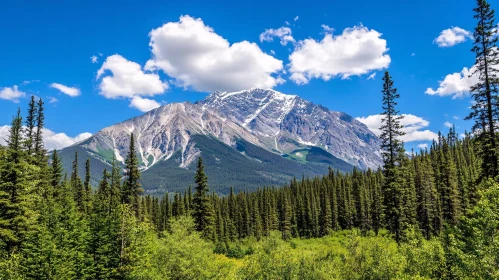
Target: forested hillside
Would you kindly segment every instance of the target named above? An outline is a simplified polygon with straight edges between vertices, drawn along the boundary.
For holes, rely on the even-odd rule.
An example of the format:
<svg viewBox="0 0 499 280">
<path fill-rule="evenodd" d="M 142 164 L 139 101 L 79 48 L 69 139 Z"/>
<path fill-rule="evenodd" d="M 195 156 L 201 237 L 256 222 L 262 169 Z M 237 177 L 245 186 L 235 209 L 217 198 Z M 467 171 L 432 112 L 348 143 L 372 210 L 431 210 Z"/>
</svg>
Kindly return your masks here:
<svg viewBox="0 0 499 280">
<path fill-rule="evenodd" d="M 475 101 L 468 119 L 474 121 L 473 131 L 459 138 L 454 128 L 438 137 L 428 149 L 407 152 L 401 139 L 404 134 L 397 102 L 401 97 L 388 70 L 383 76 L 382 101 L 383 122 L 381 129 L 383 168 L 376 170 L 342 172 L 331 169 L 323 176 L 309 178 L 298 175 L 285 186 L 263 186 L 253 192 L 228 190 L 228 195 L 219 195 L 211 191 L 202 156 L 198 158 L 195 174 L 185 180 L 185 191 L 166 193 L 162 198 L 144 194 L 134 137 L 132 133 L 123 171 L 115 161 L 109 170 L 103 168 L 101 179 L 95 185 L 90 178 L 92 164 L 89 160 L 82 164 L 76 151 L 70 174 L 63 174 L 63 166 L 56 150 L 49 152 L 43 147 L 44 102 L 32 96 L 25 119 L 19 110 L 13 118 L 6 146 L 0 146 L 0 279 L 499 279 L 499 157 L 497 128 L 499 112 L 497 66 L 499 62 L 494 11 L 485 0 L 478 0 L 474 10 L 477 26 L 474 33 L 477 70 L 480 78 L 471 93 Z M 314 151 L 318 161 L 331 159 L 321 157 L 320 151 Z"/>
</svg>

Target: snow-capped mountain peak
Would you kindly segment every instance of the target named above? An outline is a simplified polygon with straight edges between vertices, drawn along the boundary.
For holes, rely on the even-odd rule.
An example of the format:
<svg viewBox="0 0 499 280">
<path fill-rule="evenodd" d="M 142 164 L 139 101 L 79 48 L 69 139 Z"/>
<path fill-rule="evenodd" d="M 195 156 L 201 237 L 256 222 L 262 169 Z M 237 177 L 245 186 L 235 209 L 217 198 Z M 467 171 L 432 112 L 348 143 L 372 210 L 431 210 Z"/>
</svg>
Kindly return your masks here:
<svg viewBox="0 0 499 280">
<path fill-rule="evenodd" d="M 84 142 L 76 145 L 101 161 L 109 162 L 114 158 L 123 163 L 129 148 L 130 134 L 133 132 L 142 169 L 146 170 L 163 162 L 174 162 L 177 167 L 188 168 L 207 146 L 197 141 L 218 141 L 235 149 L 231 153 L 239 153 L 240 146 L 241 140 L 268 153 L 305 162 L 309 159 L 303 151 L 314 147 L 346 163 L 361 168 L 377 168 L 381 163 L 379 151 L 380 143 L 378 138 L 363 124 L 343 113 L 331 111 L 324 107 L 305 100 L 295 95 L 286 94 L 270 89 L 253 88 L 248 90 L 233 92 L 214 92 L 201 101 L 194 103 L 171 103 L 150 111 L 142 115 L 103 129 Z M 321 155 L 317 159 L 317 152 L 313 160 L 320 160 Z M 263 171 L 254 170 L 259 174 Z"/>
</svg>

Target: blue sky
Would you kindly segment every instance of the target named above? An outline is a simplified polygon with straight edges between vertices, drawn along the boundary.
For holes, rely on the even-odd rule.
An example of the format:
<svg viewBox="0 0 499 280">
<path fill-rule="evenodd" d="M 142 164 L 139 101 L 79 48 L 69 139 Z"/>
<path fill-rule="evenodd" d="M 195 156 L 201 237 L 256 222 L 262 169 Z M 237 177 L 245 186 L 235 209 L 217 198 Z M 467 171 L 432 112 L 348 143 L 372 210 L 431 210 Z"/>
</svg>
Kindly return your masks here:
<svg viewBox="0 0 499 280">
<path fill-rule="evenodd" d="M 462 74 L 475 63 L 469 38 L 475 24 L 472 13 L 474 1 L 355 1 L 216 1 L 216 5 L 201 1 L 28 1 L 2 1 L 0 8 L 0 36 L 3 40 L 0 46 L 0 134 L 5 131 L 18 105 L 24 112 L 30 95 L 41 97 L 46 101 L 46 127 L 52 131 L 52 146 L 60 148 L 89 134 L 78 135 L 85 132 L 94 133 L 102 128 L 141 114 L 145 110 L 165 103 L 200 100 L 212 90 L 237 90 L 255 86 L 270 87 L 285 93 L 296 94 L 303 98 L 362 119 L 375 128 L 381 108 L 381 78 L 385 69 L 389 70 L 401 95 L 399 106 L 401 113 L 411 115 L 407 117 L 408 130 L 407 147 L 411 148 L 426 143 L 439 130 L 447 131 L 446 122 L 455 124 L 459 133 L 471 127 L 471 122 L 462 120 L 469 112 L 470 99 L 466 91 L 473 79 Z"/>
</svg>

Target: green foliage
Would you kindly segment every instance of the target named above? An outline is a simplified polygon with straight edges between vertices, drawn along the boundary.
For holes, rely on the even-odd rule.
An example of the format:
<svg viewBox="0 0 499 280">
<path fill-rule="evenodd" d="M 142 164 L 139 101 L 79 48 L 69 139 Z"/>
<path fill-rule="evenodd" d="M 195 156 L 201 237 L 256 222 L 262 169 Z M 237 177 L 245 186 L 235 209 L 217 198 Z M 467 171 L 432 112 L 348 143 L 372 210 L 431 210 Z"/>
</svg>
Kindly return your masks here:
<svg viewBox="0 0 499 280">
<path fill-rule="evenodd" d="M 290 258 L 291 250 L 290 244 L 282 240 L 280 235 L 276 234 L 273 234 L 269 237 L 265 238 L 254 246 L 254 253 L 248 257 L 242 270 L 240 273 L 242 279 L 291 279 L 296 278 L 297 274 L 298 262 L 295 258 Z"/>
<path fill-rule="evenodd" d="M 22 120 L 19 109 L 17 114 L 13 119 L 10 131 L 10 135 L 7 141 L 7 146 L 0 159 L 0 250 L 3 249 L 10 253 L 14 253 L 19 249 L 31 226 L 31 219 L 34 214 L 32 210 L 35 187 L 38 182 L 35 179 L 35 175 L 38 168 L 28 163 L 28 158 L 26 153 L 22 146 L 23 142 L 22 127 Z"/>
<path fill-rule="evenodd" d="M 164 238 L 159 239 L 155 238 L 149 239 L 145 246 L 148 252 L 147 260 L 141 260 L 142 265 L 129 275 L 131 279 L 231 279 L 230 274 L 231 262 L 222 260 L 223 258 L 212 253 L 213 248 L 211 243 L 202 239 L 200 235 L 195 229 L 195 225 L 192 219 L 187 217 L 180 217 L 179 219 L 171 221 L 171 230 L 165 233 Z"/>
<path fill-rule="evenodd" d="M 452 273 L 463 278 L 472 279 L 495 279 L 499 278 L 499 270 L 498 270 L 499 258 L 499 184 L 489 180 L 487 183 L 487 188 L 481 193 L 482 197 L 474 208 L 469 211 L 468 216 L 464 218 L 460 227 L 453 233 L 449 232 L 446 240 L 449 257 L 453 261 L 449 263 L 449 269 Z"/>
<path fill-rule="evenodd" d="M 445 267 L 446 263 L 445 252 L 442 244 L 438 238 L 435 238 L 428 240 L 424 238 L 420 231 L 414 228 L 411 228 L 406 231 L 404 243 L 402 243 L 399 250 L 407 261 L 407 265 L 405 269 L 405 274 L 433 279 L 442 279 L 445 275 Z"/>
</svg>

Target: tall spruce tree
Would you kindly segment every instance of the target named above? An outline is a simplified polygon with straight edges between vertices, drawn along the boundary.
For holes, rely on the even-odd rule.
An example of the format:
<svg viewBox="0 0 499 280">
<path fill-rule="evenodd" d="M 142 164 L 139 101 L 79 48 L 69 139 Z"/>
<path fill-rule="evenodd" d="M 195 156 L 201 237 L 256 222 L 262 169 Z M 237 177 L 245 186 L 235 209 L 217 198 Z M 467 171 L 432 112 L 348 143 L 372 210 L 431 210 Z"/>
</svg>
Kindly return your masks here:
<svg viewBox="0 0 499 280">
<path fill-rule="evenodd" d="M 404 218 L 402 213 L 403 201 L 404 175 L 401 169 L 402 161 L 405 153 L 403 143 L 399 138 L 404 135 L 401 123 L 402 117 L 397 109 L 397 100 L 400 96 L 393 85 L 394 83 L 388 71 L 386 71 L 383 78 L 383 107 L 383 114 L 380 138 L 382 143 L 381 145 L 382 151 L 384 176 L 385 180 L 383 187 L 383 194 L 385 210 L 385 223 L 388 229 L 394 234 L 397 241 L 400 241 L 403 226 L 402 225 Z"/>
<path fill-rule="evenodd" d="M 122 203 L 130 204 L 132 207 L 132 209 L 135 213 L 136 217 L 138 217 L 140 213 L 140 201 L 139 197 L 143 190 L 141 187 L 140 180 L 139 160 L 136 153 L 135 147 L 134 134 L 132 133 L 130 137 L 130 141 L 129 150 L 127 157 L 125 161 L 125 170 L 124 174 L 125 178 L 123 185 L 122 192 Z"/>
<path fill-rule="evenodd" d="M 77 209 L 82 212 L 85 212 L 85 195 L 83 185 L 81 179 L 79 175 L 78 158 L 78 153 L 76 150 L 75 153 L 74 159 L 72 165 L 72 171 L 70 179 L 70 183 L 71 189 L 73 194 Z"/>
<path fill-rule="evenodd" d="M 291 207 L 287 198 L 287 195 L 284 193 L 281 198 L 280 217 L 280 229 L 282 233 L 282 237 L 285 241 L 291 238 Z"/>
<path fill-rule="evenodd" d="M 26 128 L 25 131 L 26 131 L 25 136 L 25 148 L 27 152 L 28 155 L 31 156 L 34 149 L 35 135 L 36 131 L 35 131 L 37 115 L 37 110 L 35 98 L 34 96 L 31 96 L 31 99 L 28 105 L 28 115 L 27 115 L 25 124 Z"/>
<path fill-rule="evenodd" d="M 85 170 L 84 189 L 84 200 L 85 208 L 87 212 L 90 212 L 92 197 L 92 191 L 90 182 L 91 178 L 90 171 L 90 160 L 91 159 L 87 158 L 85 166 Z"/>
<path fill-rule="evenodd" d="M 214 211 L 213 206 L 208 195 L 209 190 L 208 185 L 208 180 L 204 170 L 203 162 L 201 157 L 199 157 L 197 166 L 197 170 L 195 176 L 195 182 L 196 184 L 192 208 L 193 206 L 193 215 L 195 222 L 197 231 L 201 232 L 202 236 L 207 239 L 212 239 L 214 232 Z"/>
<path fill-rule="evenodd" d="M 473 75 L 478 76 L 478 81 L 475 85 L 471 86 L 470 91 L 475 102 L 471 107 L 472 111 L 466 118 L 476 120 L 473 129 L 480 147 L 479 151 L 482 159 L 482 167 L 483 177 L 488 178 L 494 178 L 499 174 L 498 167 L 498 156 L 496 130 L 496 126 L 499 116 L 499 82 L 498 77 L 499 52 L 497 49 L 497 44 L 498 38 L 496 34 L 497 27 L 495 23 L 494 11 L 486 0 L 477 0 L 477 7 L 473 9 L 477 23 L 473 34 L 474 40 L 474 45 L 472 49 L 476 57 Z"/>
<path fill-rule="evenodd" d="M 0 245 L 9 253 L 13 252 L 20 247 L 27 233 L 29 224 L 29 209 L 31 198 L 31 182 L 30 178 L 33 173 L 33 169 L 27 162 L 26 152 L 23 148 L 22 118 L 18 109 L 17 114 L 13 119 L 11 125 L 9 138 L 7 140 L 7 146 L 4 158 L 0 160 L 4 163 L 0 165 Z"/>
<path fill-rule="evenodd" d="M 51 164 L 51 176 L 50 180 L 51 184 L 54 189 L 57 189 L 61 183 L 61 182 L 63 175 L 62 173 L 63 171 L 61 160 L 59 157 L 56 149 L 54 149 L 52 153 Z"/>
<path fill-rule="evenodd" d="M 36 159 L 37 165 L 41 166 L 42 165 L 46 164 L 47 161 L 46 156 L 46 152 L 44 148 L 43 137 L 43 130 L 45 117 L 44 114 L 44 106 L 43 108 L 44 103 L 41 97 L 38 101 L 36 109 L 36 128 L 34 140 L 34 151 Z"/>
<path fill-rule="evenodd" d="M 117 209 L 119 204 L 120 204 L 120 170 L 115 158 L 113 157 L 111 173 L 110 178 L 110 185 L 109 206 L 109 211 L 111 211 L 111 209 Z"/>
</svg>

